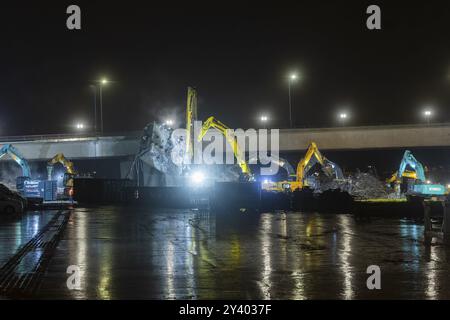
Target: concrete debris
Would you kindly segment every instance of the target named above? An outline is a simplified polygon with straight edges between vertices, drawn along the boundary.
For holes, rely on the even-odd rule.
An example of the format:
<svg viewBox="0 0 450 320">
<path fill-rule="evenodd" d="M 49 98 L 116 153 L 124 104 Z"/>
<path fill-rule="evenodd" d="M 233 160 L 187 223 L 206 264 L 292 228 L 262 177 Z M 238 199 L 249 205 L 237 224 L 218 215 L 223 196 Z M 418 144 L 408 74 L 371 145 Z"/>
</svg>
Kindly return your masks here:
<svg viewBox="0 0 450 320">
<path fill-rule="evenodd" d="M 174 130 L 165 125 L 154 122 L 146 126 L 142 135 L 140 145 L 140 149 L 134 160 L 129 172 L 128 177 L 137 181 L 137 186 L 175 186 L 182 184 L 182 158 L 184 154 L 185 144 L 184 140 L 180 138 L 175 138 L 172 134 Z"/>
<path fill-rule="evenodd" d="M 349 187 L 350 185 L 349 193 L 353 196 L 357 198 L 363 199 L 378 198 L 387 198 L 388 194 L 386 189 L 386 185 L 376 177 L 369 173 L 363 173 L 359 172 L 349 177 Z"/>
<path fill-rule="evenodd" d="M 372 174 L 366 173 L 358 172 L 354 174 L 349 176 L 344 180 L 325 181 L 321 180 L 315 185 L 317 186 L 314 191 L 316 193 L 322 193 L 328 190 L 339 190 L 348 192 L 352 196 L 356 198 L 362 199 L 385 198 L 389 197 L 385 184 Z"/>
<path fill-rule="evenodd" d="M 154 123 L 150 125 L 147 125 L 144 131 L 144 135 L 141 141 L 141 149 L 139 155 L 139 159 L 149 166 L 163 173 L 181 175 L 181 162 L 172 161 L 172 153 L 175 148 L 178 153 L 183 153 L 184 148 L 182 147 L 183 143 L 179 140 L 175 141 L 172 137 L 173 130 L 164 124 Z"/>
</svg>

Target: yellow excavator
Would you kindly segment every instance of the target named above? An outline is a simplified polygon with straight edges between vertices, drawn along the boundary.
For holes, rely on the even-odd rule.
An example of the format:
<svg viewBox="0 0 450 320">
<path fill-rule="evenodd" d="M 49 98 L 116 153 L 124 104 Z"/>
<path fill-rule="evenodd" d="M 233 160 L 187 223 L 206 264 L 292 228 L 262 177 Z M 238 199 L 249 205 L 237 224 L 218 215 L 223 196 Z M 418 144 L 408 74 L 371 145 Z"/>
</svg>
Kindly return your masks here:
<svg viewBox="0 0 450 320">
<path fill-rule="evenodd" d="M 254 178 L 249 166 L 245 160 L 245 154 L 242 153 L 240 149 L 236 138 L 234 134 L 230 130 L 230 128 L 218 120 L 211 116 L 204 122 L 200 132 L 197 139 L 200 142 L 210 128 L 214 128 L 218 130 L 226 139 L 232 149 L 237 162 L 241 170 L 242 176 L 243 181 L 252 181 Z"/>
<path fill-rule="evenodd" d="M 404 178 L 409 178 L 415 180 L 417 180 L 417 173 L 414 171 L 406 170 L 402 173 L 401 177 L 398 177 L 398 171 L 397 171 L 388 179 L 385 181 L 389 184 L 394 183 L 400 183 L 401 179 Z"/>
<path fill-rule="evenodd" d="M 186 110 L 186 153 L 185 151 L 187 163 L 189 164 L 193 157 L 193 129 L 194 123 L 197 119 L 197 93 L 195 89 L 191 87 L 188 87 L 187 101 Z"/>
<path fill-rule="evenodd" d="M 315 164 L 319 163 L 323 171 L 328 177 L 332 177 L 337 180 L 343 180 L 344 178 L 341 168 L 336 164 L 332 162 L 322 155 L 318 148 L 316 143 L 311 142 L 306 153 L 304 158 L 301 159 L 297 166 L 296 175 L 296 181 L 281 181 L 276 183 L 277 187 L 276 188 L 277 191 L 294 191 L 306 187 L 310 187 L 309 182 L 308 184 L 307 174 Z"/>
<path fill-rule="evenodd" d="M 64 195 L 71 197 L 73 194 L 73 180 L 76 174 L 77 174 L 74 168 L 74 164 L 72 162 L 65 158 L 64 154 L 58 152 L 52 159 L 48 161 L 47 166 L 47 172 L 48 176 L 47 179 L 52 180 L 53 167 L 57 163 L 62 164 L 66 170 L 63 180 L 64 190 Z"/>
</svg>

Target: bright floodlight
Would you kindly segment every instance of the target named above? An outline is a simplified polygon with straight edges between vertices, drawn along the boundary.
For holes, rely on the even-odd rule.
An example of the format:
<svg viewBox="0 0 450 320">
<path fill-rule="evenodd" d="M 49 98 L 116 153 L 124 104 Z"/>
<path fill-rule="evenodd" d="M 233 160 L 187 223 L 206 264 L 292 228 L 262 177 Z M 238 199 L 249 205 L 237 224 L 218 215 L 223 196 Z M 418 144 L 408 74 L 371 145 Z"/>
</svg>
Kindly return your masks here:
<svg viewBox="0 0 450 320">
<path fill-rule="evenodd" d="M 193 172 L 191 176 L 191 180 L 194 184 L 198 185 L 202 184 L 205 178 L 204 174 L 202 172 L 198 171 L 194 172 Z"/>
<path fill-rule="evenodd" d="M 167 119 L 165 123 L 167 126 L 172 126 L 174 123 L 175 122 L 171 119 Z"/>
<path fill-rule="evenodd" d="M 84 124 L 82 123 L 77 123 L 76 126 L 76 128 L 80 130 L 84 129 Z"/>
<path fill-rule="evenodd" d="M 296 73 L 291 73 L 289 77 L 291 81 L 292 80 L 293 82 L 293 80 L 297 80 L 298 76 Z"/>
<path fill-rule="evenodd" d="M 423 112 L 425 117 L 430 117 L 432 115 L 432 111 L 430 110 L 426 110 Z"/>
<path fill-rule="evenodd" d="M 347 119 L 348 118 L 348 114 L 346 113 L 340 113 L 339 116 L 340 119 Z"/>
<path fill-rule="evenodd" d="M 267 122 L 268 121 L 268 117 L 264 115 L 262 116 L 261 117 L 261 121 L 263 122 Z"/>
<path fill-rule="evenodd" d="M 108 80 L 104 78 L 101 80 L 101 84 L 105 85 L 106 84 L 108 83 Z"/>
</svg>

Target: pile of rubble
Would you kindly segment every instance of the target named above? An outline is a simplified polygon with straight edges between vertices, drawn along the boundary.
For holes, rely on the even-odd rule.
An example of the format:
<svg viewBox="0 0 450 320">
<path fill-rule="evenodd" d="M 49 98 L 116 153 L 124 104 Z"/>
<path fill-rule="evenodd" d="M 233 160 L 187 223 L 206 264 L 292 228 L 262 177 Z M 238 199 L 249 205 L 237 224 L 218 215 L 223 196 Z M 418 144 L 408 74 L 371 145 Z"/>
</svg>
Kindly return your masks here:
<svg viewBox="0 0 450 320">
<path fill-rule="evenodd" d="M 349 193 L 356 198 L 364 199 L 383 198 L 388 198 L 388 193 L 386 189 L 386 185 L 375 176 L 369 173 L 363 173 L 359 172 L 349 177 Z"/>
<path fill-rule="evenodd" d="M 322 193 L 328 190 L 339 190 L 347 192 L 355 198 L 362 199 L 385 198 L 389 197 L 385 184 L 372 174 L 368 173 L 357 172 L 344 180 L 324 181 L 320 181 L 317 188 L 316 188 L 315 192 Z"/>
</svg>

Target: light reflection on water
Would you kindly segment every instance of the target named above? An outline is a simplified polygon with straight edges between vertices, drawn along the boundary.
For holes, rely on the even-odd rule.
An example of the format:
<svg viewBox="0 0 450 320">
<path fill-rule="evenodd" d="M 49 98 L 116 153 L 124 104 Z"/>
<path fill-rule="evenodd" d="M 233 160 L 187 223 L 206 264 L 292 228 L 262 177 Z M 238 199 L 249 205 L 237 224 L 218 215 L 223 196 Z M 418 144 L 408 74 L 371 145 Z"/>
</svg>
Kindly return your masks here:
<svg viewBox="0 0 450 320">
<path fill-rule="evenodd" d="M 340 245 L 340 255 L 339 253 L 340 261 L 340 268 L 342 273 L 344 285 L 343 288 L 343 299 L 352 299 L 354 294 L 352 284 L 352 267 L 350 259 L 352 252 L 352 243 L 351 230 L 350 223 L 352 218 L 347 215 L 340 215 L 338 219 L 340 223 L 340 227 L 342 228 L 341 233 L 340 232 L 342 239 Z"/>
<path fill-rule="evenodd" d="M 431 247 L 428 256 L 422 242 L 423 227 L 407 220 L 383 219 L 361 225 L 355 222 L 351 215 L 333 215 L 286 213 L 264 213 L 251 220 L 242 220 L 237 216 L 224 216 L 227 222 L 234 220 L 235 224 L 227 229 L 214 219 L 200 217 L 197 212 L 153 213 L 141 212 L 134 214 L 121 212 L 117 210 L 100 214 L 96 212 L 76 212 L 73 218 L 74 222 L 67 233 L 71 263 L 79 264 L 82 270 L 83 291 L 70 294 L 74 298 L 88 298 L 109 299 L 123 298 L 208 299 L 235 298 L 290 299 L 332 298 L 343 299 L 371 298 L 373 293 L 367 290 L 365 269 L 371 264 L 379 264 L 382 268 L 382 280 L 387 275 L 386 282 L 382 282 L 383 291 L 376 297 L 395 298 L 426 297 L 432 299 L 450 297 L 450 291 L 443 290 L 443 284 L 449 283 L 450 275 L 440 270 L 448 270 L 448 250 L 438 246 Z M 67 252 L 61 252 L 58 256 L 61 265 L 67 268 Z M 130 233 L 129 229 L 141 229 L 142 233 Z M 15 226 L 17 236 L 24 232 Z M 30 227 L 38 220 L 31 219 Z"/>
<path fill-rule="evenodd" d="M 437 299 L 438 297 L 438 291 L 437 293 L 439 282 L 437 276 L 437 272 L 436 272 L 438 260 L 439 258 L 436 251 L 438 249 L 434 246 L 431 246 L 429 249 L 430 252 L 429 261 L 427 265 L 426 272 L 426 297 L 429 299 Z"/>
<path fill-rule="evenodd" d="M 272 270 L 271 265 L 271 239 L 272 223 L 270 215 L 263 215 L 261 218 L 261 245 L 260 243 L 262 260 L 263 265 L 262 266 L 261 279 L 258 283 L 260 289 L 262 293 L 264 299 L 271 299 L 271 285 L 272 287 L 271 278 L 271 274 Z"/>
</svg>

